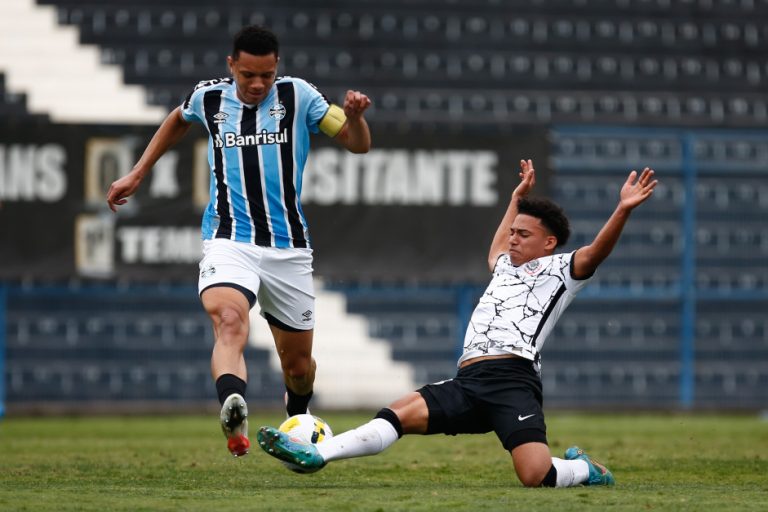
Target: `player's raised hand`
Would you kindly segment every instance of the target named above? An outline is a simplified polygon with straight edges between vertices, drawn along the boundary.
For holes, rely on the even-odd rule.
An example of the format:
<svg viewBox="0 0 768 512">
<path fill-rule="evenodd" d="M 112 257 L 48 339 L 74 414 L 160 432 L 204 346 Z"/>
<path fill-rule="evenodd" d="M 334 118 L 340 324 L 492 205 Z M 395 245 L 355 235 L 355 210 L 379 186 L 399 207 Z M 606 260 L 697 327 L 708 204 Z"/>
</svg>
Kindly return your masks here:
<svg viewBox="0 0 768 512">
<path fill-rule="evenodd" d="M 107 194 L 107 202 L 110 208 L 113 212 L 117 212 L 117 206 L 123 205 L 126 203 L 129 196 L 133 195 L 141 182 L 141 177 L 137 174 L 132 172 L 112 183 Z"/>
<path fill-rule="evenodd" d="M 521 160 L 520 164 L 521 168 L 519 175 L 521 182 L 516 188 L 513 193 L 514 196 L 522 197 L 528 194 L 535 184 L 535 171 L 532 160 L 528 159 L 529 160 Z"/>
<path fill-rule="evenodd" d="M 638 171 L 632 170 L 622 188 L 620 194 L 620 205 L 628 209 L 632 209 L 648 199 L 652 194 L 654 189 L 658 183 L 658 180 L 653 179 L 654 171 L 646 166 L 638 178 Z"/>
<path fill-rule="evenodd" d="M 348 90 L 344 100 L 343 108 L 345 115 L 349 118 L 358 118 L 362 116 L 364 112 L 371 104 L 371 100 L 364 94 L 359 91 Z"/>
</svg>

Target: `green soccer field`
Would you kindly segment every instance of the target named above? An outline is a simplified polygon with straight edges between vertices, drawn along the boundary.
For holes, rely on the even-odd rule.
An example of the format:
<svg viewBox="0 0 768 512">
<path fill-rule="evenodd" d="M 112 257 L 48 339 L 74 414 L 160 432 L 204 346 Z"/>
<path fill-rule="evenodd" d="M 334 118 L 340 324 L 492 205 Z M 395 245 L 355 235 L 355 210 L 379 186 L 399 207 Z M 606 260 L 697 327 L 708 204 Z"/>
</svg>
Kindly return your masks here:
<svg viewBox="0 0 768 512">
<path fill-rule="evenodd" d="M 492 434 L 480 436 L 408 436 L 379 456 L 335 462 L 314 475 L 296 475 L 284 469 L 280 463 L 255 448 L 246 458 L 234 459 L 228 453 L 215 416 L 32 418 L 7 418 L 0 421 L 0 510 L 149 510 L 277 510 L 380 511 L 449 510 L 581 510 L 608 507 L 612 510 L 768 510 L 768 421 L 755 415 L 659 415 L 637 414 L 614 415 L 550 412 L 548 419 L 550 444 L 559 457 L 570 444 L 578 444 L 612 469 L 618 484 L 613 488 L 524 489 L 515 478 L 510 458 Z M 369 414 L 332 413 L 323 415 L 337 433 L 369 419 Z M 251 411 L 251 432 L 261 424 L 279 424 L 281 415 Z"/>
</svg>

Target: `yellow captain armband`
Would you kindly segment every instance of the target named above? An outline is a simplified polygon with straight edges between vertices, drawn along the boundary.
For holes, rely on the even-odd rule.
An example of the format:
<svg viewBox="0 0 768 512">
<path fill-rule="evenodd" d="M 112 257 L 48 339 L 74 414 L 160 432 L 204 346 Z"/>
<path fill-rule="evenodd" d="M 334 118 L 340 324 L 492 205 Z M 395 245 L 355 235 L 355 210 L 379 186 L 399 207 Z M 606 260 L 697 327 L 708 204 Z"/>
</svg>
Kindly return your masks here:
<svg viewBox="0 0 768 512">
<path fill-rule="evenodd" d="M 346 116 L 342 108 L 332 103 L 325 115 L 319 123 L 319 127 L 322 132 L 330 137 L 335 137 L 340 131 L 346 121 Z"/>
</svg>

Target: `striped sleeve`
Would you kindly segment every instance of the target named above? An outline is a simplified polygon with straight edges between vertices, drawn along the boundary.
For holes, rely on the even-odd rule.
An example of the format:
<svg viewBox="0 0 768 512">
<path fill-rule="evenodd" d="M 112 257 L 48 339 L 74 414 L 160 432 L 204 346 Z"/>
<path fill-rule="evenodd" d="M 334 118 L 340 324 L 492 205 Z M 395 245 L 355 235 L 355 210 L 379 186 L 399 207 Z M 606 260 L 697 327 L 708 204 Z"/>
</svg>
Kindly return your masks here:
<svg viewBox="0 0 768 512">
<path fill-rule="evenodd" d="M 207 122 L 205 116 L 204 107 L 202 99 L 206 90 L 221 83 L 226 83 L 231 80 L 226 79 L 216 79 L 200 81 L 186 97 L 180 108 L 183 119 L 188 122 L 198 122 L 206 125 Z"/>
<path fill-rule="evenodd" d="M 331 104 L 327 98 L 312 84 L 301 79 L 294 80 L 300 92 L 300 101 L 304 103 L 306 114 L 307 127 L 313 133 L 318 133 L 319 129 L 319 124 L 327 112 Z"/>
<path fill-rule="evenodd" d="M 201 105 L 200 99 L 200 95 L 197 88 L 196 90 L 191 91 L 182 104 L 180 109 L 182 117 L 185 121 L 202 123 L 203 121 L 199 112 L 199 109 Z"/>
</svg>

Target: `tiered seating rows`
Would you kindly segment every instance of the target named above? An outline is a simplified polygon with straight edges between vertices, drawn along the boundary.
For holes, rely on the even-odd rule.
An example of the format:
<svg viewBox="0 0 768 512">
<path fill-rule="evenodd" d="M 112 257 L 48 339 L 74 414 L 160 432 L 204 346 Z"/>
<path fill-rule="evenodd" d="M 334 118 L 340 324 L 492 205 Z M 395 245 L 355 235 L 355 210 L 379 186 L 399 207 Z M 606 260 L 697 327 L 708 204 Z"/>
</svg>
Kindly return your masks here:
<svg viewBox="0 0 768 512">
<path fill-rule="evenodd" d="M 145 295 L 130 292 L 123 297 L 117 292 L 107 299 L 86 293 L 72 294 L 63 307 L 58 299 L 32 293 L 12 302 L 6 320 L 7 393 L 9 403 L 25 404 L 40 401 L 71 403 L 82 400 L 148 401 L 177 399 L 201 402 L 215 400 L 215 390 L 210 375 L 210 360 L 213 341 L 209 320 L 196 301 L 176 296 L 157 300 L 158 293 L 149 292 Z M 248 346 L 246 354 L 249 376 L 249 386 L 254 402 L 275 405 L 283 393 L 282 376 L 271 370 L 268 351 Z"/>
<path fill-rule="evenodd" d="M 231 2 L 224 8 L 204 2 L 142 2 L 131 7 L 63 0 L 46 2 L 59 7 L 59 21 L 80 26 L 83 42 L 101 45 L 105 62 L 123 65 L 127 81 L 148 86 L 152 102 L 174 108 L 198 80 L 227 74 L 224 64 L 231 34 L 245 23 L 266 23 L 282 36 L 283 49 L 282 73 L 302 76 L 316 83 L 334 99 L 340 98 L 348 86 L 363 89 L 376 99 L 370 120 L 416 126 L 457 120 L 472 126 L 517 123 L 583 122 L 725 126 L 763 126 L 768 119 L 768 105 L 762 93 L 768 82 L 768 66 L 764 53 L 768 43 L 768 10 L 762 3 L 748 2 L 589 2 L 568 1 L 528 4 L 454 2 L 437 10 L 432 2 L 377 4 L 338 1 L 320 6 L 312 1 L 255 9 L 247 3 Z"/>
</svg>

